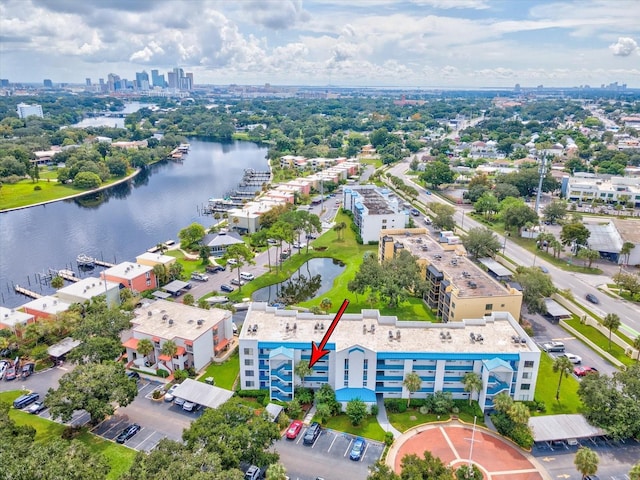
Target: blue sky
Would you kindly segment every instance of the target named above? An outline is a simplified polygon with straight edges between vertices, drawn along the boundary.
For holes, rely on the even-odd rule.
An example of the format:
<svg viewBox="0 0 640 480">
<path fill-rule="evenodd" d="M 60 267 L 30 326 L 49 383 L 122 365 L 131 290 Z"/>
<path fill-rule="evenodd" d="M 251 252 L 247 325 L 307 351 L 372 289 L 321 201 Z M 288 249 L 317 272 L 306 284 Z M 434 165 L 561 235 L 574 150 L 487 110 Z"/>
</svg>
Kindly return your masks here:
<svg viewBox="0 0 640 480">
<path fill-rule="evenodd" d="M 112 72 L 129 79 L 135 78 L 135 72 L 155 68 L 165 71 L 177 66 L 194 73 L 195 83 L 240 84 L 445 87 L 539 86 L 597 86 L 616 81 L 640 88 L 640 0 L 535 0 L 317 0 L 313 1 L 291 0 L 6 0 L 0 3 L 0 77 L 16 81 L 41 82 L 45 77 L 57 82 L 83 83 L 86 76 L 96 81 Z"/>
</svg>

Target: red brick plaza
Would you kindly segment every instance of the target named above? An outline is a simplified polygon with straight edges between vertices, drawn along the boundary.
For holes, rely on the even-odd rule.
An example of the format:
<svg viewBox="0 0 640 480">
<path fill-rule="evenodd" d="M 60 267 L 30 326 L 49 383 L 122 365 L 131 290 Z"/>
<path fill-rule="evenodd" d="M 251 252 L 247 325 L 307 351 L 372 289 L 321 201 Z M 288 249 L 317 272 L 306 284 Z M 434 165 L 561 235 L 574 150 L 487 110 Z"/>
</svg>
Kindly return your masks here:
<svg viewBox="0 0 640 480">
<path fill-rule="evenodd" d="M 473 427 L 453 421 L 439 424 L 428 424 L 412 428 L 397 438 L 387 457 L 386 463 L 400 473 L 401 460 L 404 455 L 413 453 L 421 457 L 426 449 L 445 463 L 454 467 L 469 463 L 470 453 L 472 463 L 479 467 L 487 480 L 550 480 L 549 476 L 534 458 L 510 442 L 484 428 L 476 427 L 474 434 Z M 473 437 L 473 451 L 471 449 Z"/>
</svg>

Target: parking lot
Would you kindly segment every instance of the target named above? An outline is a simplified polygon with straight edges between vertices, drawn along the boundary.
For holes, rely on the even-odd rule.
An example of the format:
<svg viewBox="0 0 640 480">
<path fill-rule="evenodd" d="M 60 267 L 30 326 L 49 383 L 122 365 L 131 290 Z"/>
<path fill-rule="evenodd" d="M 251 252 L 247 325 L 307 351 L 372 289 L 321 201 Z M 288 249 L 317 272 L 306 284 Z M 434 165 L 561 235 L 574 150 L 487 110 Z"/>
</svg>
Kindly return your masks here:
<svg viewBox="0 0 640 480">
<path fill-rule="evenodd" d="M 380 442 L 367 440 L 365 451 L 360 461 L 353 461 L 348 458 L 355 436 L 350 434 L 324 429 L 318 437 L 313 445 L 303 445 L 303 439 L 306 429 L 305 427 L 294 441 L 283 438 L 275 444 L 275 449 L 280 455 L 280 461 L 286 467 L 288 476 L 293 480 L 314 480 L 317 476 L 329 480 L 340 480 L 346 478 L 355 480 L 360 479 L 366 479 L 369 472 L 368 468 L 380 458 L 384 449 L 384 444 Z"/>
</svg>

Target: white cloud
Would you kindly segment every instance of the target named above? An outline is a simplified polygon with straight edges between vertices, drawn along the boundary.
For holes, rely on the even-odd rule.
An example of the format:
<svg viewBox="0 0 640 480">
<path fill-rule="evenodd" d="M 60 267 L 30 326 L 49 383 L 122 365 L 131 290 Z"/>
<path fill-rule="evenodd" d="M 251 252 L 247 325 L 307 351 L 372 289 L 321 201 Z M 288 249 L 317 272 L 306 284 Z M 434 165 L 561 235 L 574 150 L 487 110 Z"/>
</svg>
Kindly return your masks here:
<svg viewBox="0 0 640 480">
<path fill-rule="evenodd" d="M 617 42 L 609 46 L 610 49 L 615 56 L 628 56 L 635 52 L 640 53 L 639 47 L 636 41 L 629 37 L 619 37 Z"/>
</svg>

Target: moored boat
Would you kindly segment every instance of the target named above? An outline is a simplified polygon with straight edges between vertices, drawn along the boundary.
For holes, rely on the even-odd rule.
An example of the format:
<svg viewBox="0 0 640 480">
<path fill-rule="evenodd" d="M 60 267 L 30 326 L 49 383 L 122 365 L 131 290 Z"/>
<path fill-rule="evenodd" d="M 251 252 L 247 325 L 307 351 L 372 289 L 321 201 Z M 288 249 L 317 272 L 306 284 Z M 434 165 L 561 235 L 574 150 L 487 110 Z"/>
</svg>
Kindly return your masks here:
<svg viewBox="0 0 640 480">
<path fill-rule="evenodd" d="M 95 265 L 95 258 L 88 256 L 90 255 L 83 254 L 79 254 L 76 259 L 77 264 L 80 266 L 91 266 Z"/>
</svg>

